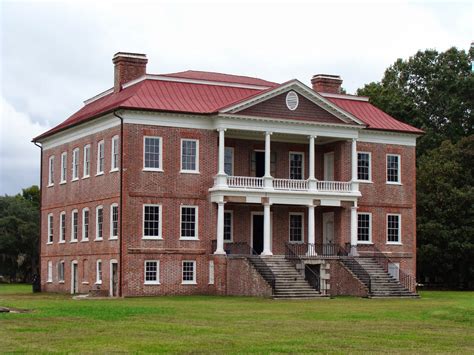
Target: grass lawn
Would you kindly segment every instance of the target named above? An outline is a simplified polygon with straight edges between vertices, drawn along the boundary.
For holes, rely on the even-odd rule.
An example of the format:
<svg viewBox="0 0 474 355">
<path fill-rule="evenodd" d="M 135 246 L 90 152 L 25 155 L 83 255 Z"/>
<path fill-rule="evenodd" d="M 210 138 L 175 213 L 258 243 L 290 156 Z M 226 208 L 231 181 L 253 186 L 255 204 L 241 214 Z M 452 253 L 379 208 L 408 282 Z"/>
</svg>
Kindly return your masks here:
<svg viewBox="0 0 474 355">
<path fill-rule="evenodd" d="M 421 292 L 421 299 L 397 300 L 374 300 L 346 297 L 298 301 L 277 301 L 257 298 L 196 296 L 190 297 L 168 297 L 91 300 L 72 300 L 69 295 L 49 294 L 32 294 L 30 285 L 6 285 L 0 284 L 0 305 L 33 310 L 25 314 L 0 313 L 0 352 L 199 352 L 225 353 L 232 352 L 248 353 L 253 352 L 263 353 L 274 352 L 296 353 L 309 352 L 339 353 L 360 352 L 421 353 L 474 353 L 474 292 Z"/>
</svg>

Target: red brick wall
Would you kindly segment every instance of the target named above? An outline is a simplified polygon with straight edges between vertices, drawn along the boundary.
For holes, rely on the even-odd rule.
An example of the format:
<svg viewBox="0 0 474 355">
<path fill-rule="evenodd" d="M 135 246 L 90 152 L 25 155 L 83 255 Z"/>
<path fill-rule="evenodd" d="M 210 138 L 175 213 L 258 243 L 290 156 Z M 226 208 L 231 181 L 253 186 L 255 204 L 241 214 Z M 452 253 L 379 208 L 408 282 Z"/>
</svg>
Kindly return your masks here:
<svg viewBox="0 0 474 355">
<path fill-rule="evenodd" d="M 259 273 L 253 267 L 246 258 L 231 257 L 233 258 L 228 258 L 227 265 L 227 295 L 242 296 L 255 296 L 272 297 L 272 289 Z"/>
<path fill-rule="evenodd" d="M 329 273 L 331 278 L 327 281 L 330 286 L 328 292 L 330 296 L 348 295 L 355 296 L 363 297 L 367 297 L 368 291 L 364 284 L 357 279 L 348 269 L 344 267 L 340 261 L 336 260 L 329 260 L 326 262 L 330 264 Z"/>
</svg>

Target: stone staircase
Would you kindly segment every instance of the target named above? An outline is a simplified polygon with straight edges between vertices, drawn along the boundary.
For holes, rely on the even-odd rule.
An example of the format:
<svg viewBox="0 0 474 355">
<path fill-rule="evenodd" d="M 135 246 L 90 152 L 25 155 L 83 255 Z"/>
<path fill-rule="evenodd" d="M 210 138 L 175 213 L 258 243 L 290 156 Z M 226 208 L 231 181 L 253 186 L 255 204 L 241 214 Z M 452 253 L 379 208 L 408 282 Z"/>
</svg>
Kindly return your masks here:
<svg viewBox="0 0 474 355">
<path fill-rule="evenodd" d="M 372 298 L 402 297 L 405 298 L 419 298 L 419 295 L 410 291 L 400 284 L 400 282 L 387 273 L 377 262 L 375 259 L 368 257 L 358 257 L 353 258 L 357 263 L 351 261 L 352 258 L 345 258 L 341 259 L 342 263 L 369 289 L 369 278 L 370 280 L 370 290 L 368 296 Z"/>
<path fill-rule="evenodd" d="M 273 288 L 273 299 L 307 299 L 311 298 L 324 297 L 321 293 L 312 287 L 310 285 L 290 261 L 286 260 L 284 256 L 269 256 L 265 257 L 259 256 L 251 256 L 247 258 L 254 267 Z"/>
</svg>

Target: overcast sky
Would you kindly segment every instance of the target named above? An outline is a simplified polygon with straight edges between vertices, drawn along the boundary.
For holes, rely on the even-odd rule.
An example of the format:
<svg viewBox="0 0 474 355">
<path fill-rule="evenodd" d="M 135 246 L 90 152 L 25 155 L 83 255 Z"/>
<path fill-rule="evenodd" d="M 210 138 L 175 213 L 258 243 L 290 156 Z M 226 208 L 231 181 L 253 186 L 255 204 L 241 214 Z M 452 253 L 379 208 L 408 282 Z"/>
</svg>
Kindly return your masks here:
<svg viewBox="0 0 474 355">
<path fill-rule="evenodd" d="M 0 194 L 15 194 L 25 187 L 39 183 L 40 150 L 30 142 L 31 138 L 61 122 L 81 107 L 85 99 L 113 86 L 112 55 L 118 51 L 130 51 L 148 54 L 148 73 L 164 73 L 193 69 L 254 76 L 273 81 L 282 82 L 295 78 L 310 86 L 310 77 L 315 73 L 340 74 L 344 81 L 343 86 L 351 93 L 366 83 L 380 80 L 385 69 L 398 58 L 407 58 L 420 49 L 434 48 L 442 52 L 452 46 L 468 49 L 473 38 L 474 9 L 471 1 L 427 2 L 400 1 L 381 4 L 377 1 L 361 3 L 349 2 L 267 2 L 247 1 L 239 3 L 192 3 L 122 2 L 113 4 L 107 1 L 85 2 L 64 1 L 48 2 L 25 2 L 0 0 L 1 21 L 0 122 Z"/>
</svg>

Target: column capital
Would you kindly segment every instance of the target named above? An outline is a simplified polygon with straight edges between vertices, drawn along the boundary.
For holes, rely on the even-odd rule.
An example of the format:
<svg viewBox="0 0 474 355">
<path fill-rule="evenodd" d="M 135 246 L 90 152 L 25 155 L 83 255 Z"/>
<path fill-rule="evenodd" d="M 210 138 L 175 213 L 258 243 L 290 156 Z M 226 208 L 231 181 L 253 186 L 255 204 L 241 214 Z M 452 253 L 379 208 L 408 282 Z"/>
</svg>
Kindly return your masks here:
<svg viewBox="0 0 474 355">
<path fill-rule="evenodd" d="M 225 205 L 226 203 L 226 201 L 218 201 L 217 204 L 221 206 Z"/>
<path fill-rule="evenodd" d="M 274 133 L 271 131 L 265 131 L 264 133 L 267 137 L 267 135 L 271 135 Z"/>
<path fill-rule="evenodd" d="M 308 135 L 308 138 L 310 139 L 313 138 L 311 139 L 315 139 L 319 136 L 315 135 Z"/>
<path fill-rule="evenodd" d="M 352 138 L 352 142 L 357 142 L 358 138 Z"/>
<path fill-rule="evenodd" d="M 223 131 L 224 132 L 228 129 L 226 128 L 217 128 L 216 130 L 219 132 Z"/>
</svg>

